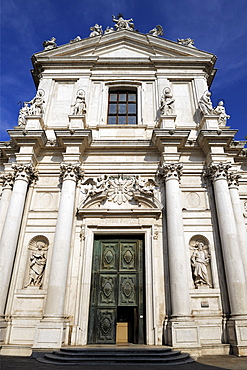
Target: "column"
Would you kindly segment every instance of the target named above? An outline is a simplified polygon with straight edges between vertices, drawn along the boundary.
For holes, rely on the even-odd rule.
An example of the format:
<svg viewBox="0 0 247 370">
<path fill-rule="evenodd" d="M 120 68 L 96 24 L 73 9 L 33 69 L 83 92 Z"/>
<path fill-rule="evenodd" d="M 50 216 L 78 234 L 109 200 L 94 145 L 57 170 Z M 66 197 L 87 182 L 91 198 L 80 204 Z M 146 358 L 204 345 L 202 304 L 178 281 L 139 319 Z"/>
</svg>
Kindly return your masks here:
<svg viewBox="0 0 247 370">
<path fill-rule="evenodd" d="M 238 236 L 232 204 L 227 180 L 228 174 L 228 170 L 231 166 L 228 164 L 220 163 L 218 164 L 212 164 L 209 169 L 208 173 L 211 177 L 214 187 L 215 199 L 222 249 L 229 296 L 232 317 L 233 316 L 247 314 L 247 291 L 244 270 L 239 245 Z"/>
<path fill-rule="evenodd" d="M 74 216 L 75 193 L 76 189 L 76 184 L 81 175 L 81 169 L 79 164 L 65 164 L 61 164 L 61 177 L 63 181 L 60 201 L 57 220 L 53 250 L 47 295 L 44 317 L 49 318 L 53 317 L 60 319 L 64 318 L 64 307 L 69 259 L 71 243 L 72 228 Z"/>
<path fill-rule="evenodd" d="M 166 191 L 166 207 L 168 247 L 169 268 L 170 278 L 171 301 L 172 311 L 172 316 L 190 316 L 189 286 L 188 282 L 187 259 L 185 248 L 181 200 L 179 181 L 182 171 L 183 166 L 180 164 L 163 164 L 162 170 L 161 172 L 165 179 Z"/>
<path fill-rule="evenodd" d="M 1 178 L 3 182 L 3 186 L 1 198 L 0 203 L 0 235 L 1 235 L 5 220 L 12 192 L 14 178 L 12 173 L 5 173 L 5 174 L 1 176 Z"/>
<path fill-rule="evenodd" d="M 230 173 L 228 177 L 229 190 L 235 219 L 237 230 L 238 235 L 239 247 L 244 268 L 245 272 L 245 277 L 247 283 L 247 235 L 245 223 L 243 215 L 243 210 L 240 199 L 238 189 L 238 180 L 241 176 L 237 174 L 231 173 Z"/>
<path fill-rule="evenodd" d="M 7 298 L 16 249 L 17 245 L 25 202 L 28 185 L 30 181 L 37 178 L 37 174 L 34 170 L 32 164 L 13 164 L 15 180 L 11 197 L 2 233 L 0 244 L 0 274 L 1 278 L 0 289 L 0 315 L 3 315 Z"/>
</svg>

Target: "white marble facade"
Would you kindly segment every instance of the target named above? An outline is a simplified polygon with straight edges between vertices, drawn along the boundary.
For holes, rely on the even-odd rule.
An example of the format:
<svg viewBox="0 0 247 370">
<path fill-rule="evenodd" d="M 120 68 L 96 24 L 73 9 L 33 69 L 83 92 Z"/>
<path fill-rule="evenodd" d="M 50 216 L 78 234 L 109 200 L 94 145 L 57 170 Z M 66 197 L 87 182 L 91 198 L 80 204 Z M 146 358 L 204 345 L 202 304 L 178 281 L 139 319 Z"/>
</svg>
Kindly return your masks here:
<svg viewBox="0 0 247 370">
<path fill-rule="evenodd" d="M 0 143 L 1 152 L 0 163 L 1 176 L 0 227 L 1 236 L 0 253 L 1 284 L 0 341 L 4 354 L 10 348 L 58 348 L 64 345 L 87 345 L 94 236 L 142 235 L 144 240 L 145 302 L 145 343 L 149 345 L 168 345 L 198 354 L 225 354 L 231 352 L 247 356 L 247 158 L 243 142 L 234 141 L 235 131 L 226 125 L 227 116 L 223 107 L 212 107 L 209 90 L 214 74 L 215 55 L 158 37 L 155 33 L 145 34 L 135 32 L 132 20 L 121 26 L 120 18 L 114 20 L 115 26 L 104 33 L 98 24 L 92 27 L 95 34 L 85 39 L 79 37 L 60 47 L 55 44 L 33 56 L 33 74 L 38 94 L 23 107 L 16 127 L 9 131 L 10 143 Z M 136 94 L 136 124 L 108 124 L 108 95 L 115 91 L 130 91 Z"/>
</svg>

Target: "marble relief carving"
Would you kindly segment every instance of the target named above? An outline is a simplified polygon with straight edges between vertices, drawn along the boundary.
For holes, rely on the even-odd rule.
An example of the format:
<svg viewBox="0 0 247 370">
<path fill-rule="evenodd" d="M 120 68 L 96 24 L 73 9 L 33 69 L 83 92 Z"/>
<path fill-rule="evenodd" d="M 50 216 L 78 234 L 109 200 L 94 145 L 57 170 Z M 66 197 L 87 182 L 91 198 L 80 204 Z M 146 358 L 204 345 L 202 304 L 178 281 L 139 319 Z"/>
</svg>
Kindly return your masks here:
<svg viewBox="0 0 247 370">
<path fill-rule="evenodd" d="M 210 269 L 209 262 L 210 264 L 210 257 L 209 248 L 207 244 L 204 240 L 200 240 L 192 238 L 190 244 L 190 249 L 192 250 L 191 259 L 191 264 L 193 279 L 195 286 L 195 288 L 210 287 L 211 287 L 208 270 Z"/>
<path fill-rule="evenodd" d="M 90 178 L 86 180 L 83 184 L 83 192 L 86 196 L 84 202 L 85 202 L 90 198 L 100 196 L 102 197 L 102 201 L 106 200 L 111 201 L 120 205 L 127 202 L 131 200 L 139 193 L 147 197 L 153 196 L 156 185 L 155 181 L 151 179 L 143 179 L 139 176 L 125 176 L 121 175 L 117 176 L 111 176 L 105 175 L 97 178 Z"/>
<path fill-rule="evenodd" d="M 44 236 L 36 236 L 30 241 L 29 248 L 31 252 L 31 254 L 29 264 L 29 278 L 28 283 L 23 287 L 26 288 L 32 286 L 37 287 L 41 287 L 43 283 L 43 278 L 47 260 L 47 252 L 49 244 L 49 243 L 48 239 Z"/>
</svg>

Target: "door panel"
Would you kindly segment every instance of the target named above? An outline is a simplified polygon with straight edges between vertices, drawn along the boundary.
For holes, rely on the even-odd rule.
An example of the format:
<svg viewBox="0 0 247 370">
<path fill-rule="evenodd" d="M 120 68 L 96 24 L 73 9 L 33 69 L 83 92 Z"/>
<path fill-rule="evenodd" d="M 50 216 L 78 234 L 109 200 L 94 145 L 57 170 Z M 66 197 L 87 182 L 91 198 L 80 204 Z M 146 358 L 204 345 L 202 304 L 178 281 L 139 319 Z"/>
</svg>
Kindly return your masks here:
<svg viewBox="0 0 247 370">
<path fill-rule="evenodd" d="M 117 239 L 102 237 L 95 240 L 94 245 L 93 263 L 91 291 L 89 322 L 88 343 L 115 343 L 116 339 L 116 328 L 117 320 L 123 320 L 124 316 L 128 322 L 129 334 L 129 340 L 135 343 L 144 343 L 144 330 L 143 303 L 143 245 L 141 239 L 132 239 L 125 237 Z"/>
</svg>

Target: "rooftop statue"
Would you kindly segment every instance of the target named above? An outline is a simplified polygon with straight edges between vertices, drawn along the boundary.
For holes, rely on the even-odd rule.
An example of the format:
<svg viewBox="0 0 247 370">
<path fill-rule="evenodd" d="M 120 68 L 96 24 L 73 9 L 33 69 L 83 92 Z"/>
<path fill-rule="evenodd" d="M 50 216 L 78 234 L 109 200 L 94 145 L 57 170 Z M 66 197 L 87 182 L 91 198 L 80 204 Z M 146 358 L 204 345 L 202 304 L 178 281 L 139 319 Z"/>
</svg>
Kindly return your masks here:
<svg viewBox="0 0 247 370">
<path fill-rule="evenodd" d="M 99 36 L 103 34 L 102 27 L 101 25 L 95 24 L 94 26 L 90 27 L 90 31 L 92 31 L 89 36 L 90 37 Z"/>
<path fill-rule="evenodd" d="M 163 93 L 161 98 L 160 105 L 159 109 L 160 109 L 162 115 L 172 115 L 174 112 L 174 104 L 175 100 L 172 95 L 171 90 L 169 87 L 167 87 L 163 89 Z"/>
<path fill-rule="evenodd" d="M 117 32 L 118 31 L 124 29 L 131 30 L 129 31 L 134 31 L 134 26 L 133 19 L 132 18 L 128 20 L 123 19 L 123 14 L 121 13 L 119 13 L 116 19 L 114 15 L 112 15 L 112 19 L 115 24 L 114 26 Z"/>
<path fill-rule="evenodd" d="M 56 40 L 56 38 L 55 37 L 51 37 L 51 39 L 49 40 L 45 40 L 43 43 L 44 50 L 48 50 L 53 49 L 57 47 Z"/>
<path fill-rule="evenodd" d="M 214 114 L 219 115 L 218 120 L 219 126 L 222 127 L 226 126 L 226 122 L 230 117 L 231 116 L 227 114 L 225 110 L 224 103 L 221 99 L 217 104 L 217 107 L 213 109 Z"/>
<path fill-rule="evenodd" d="M 184 39 L 179 39 L 178 37 L 177 42 L 181 45 L 182 45 L 190 47 L 195 48 L 194 44 L 194 40 L 190 38 Z"/>
<path fill-rule="evenodd" d="M 205 115 L 210 115 L 214 114 L 213 109 L 213 108 L 211 100 L 211 92 L 207 90 L 203 93 L 203 94 L 201 98 L 198 103 L 200 111 Z"/>
<path fill-rule="evenodd" d="M 70 43 L 73 43 L 81 40 L 81 37 L 79 36 L 75 37 L 74 39 L 70 40 Z"/>
<path fill-rule="evenodd" d="M 149 31 L 149 35 L 150 34 L 153 36 L 163 36 L 164 34 L 164 33 L 163 29 L 161 25 L 156 25 L 156 27 L 155 27 Z"/>
<path fill-rule="evenodd" d="M 107 26 L 106 31 L 105 29 L 104 34 L 108 34 L 114 32 L 114 28 L 112 27 Z"/>
</svg>

